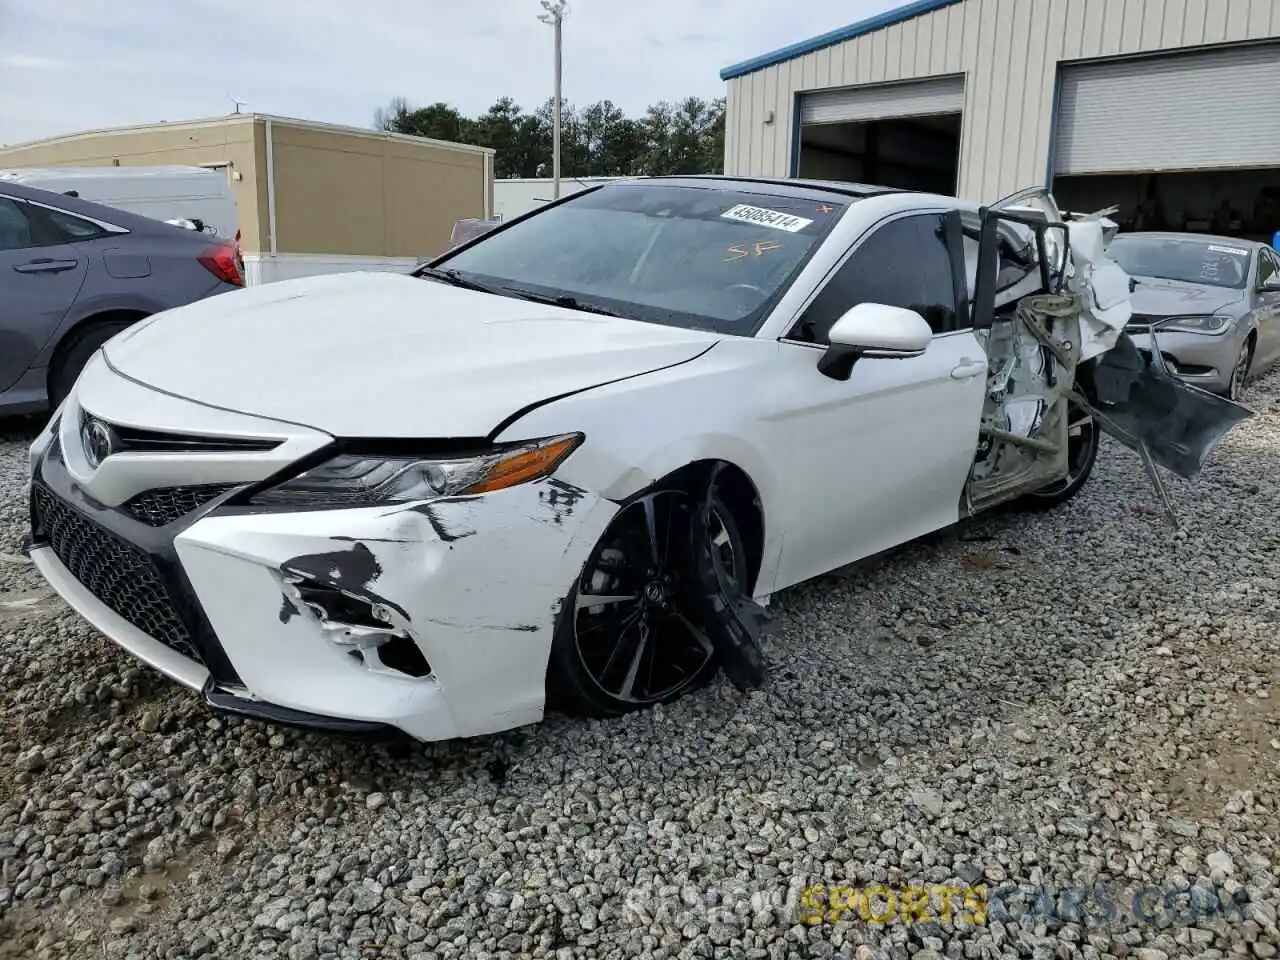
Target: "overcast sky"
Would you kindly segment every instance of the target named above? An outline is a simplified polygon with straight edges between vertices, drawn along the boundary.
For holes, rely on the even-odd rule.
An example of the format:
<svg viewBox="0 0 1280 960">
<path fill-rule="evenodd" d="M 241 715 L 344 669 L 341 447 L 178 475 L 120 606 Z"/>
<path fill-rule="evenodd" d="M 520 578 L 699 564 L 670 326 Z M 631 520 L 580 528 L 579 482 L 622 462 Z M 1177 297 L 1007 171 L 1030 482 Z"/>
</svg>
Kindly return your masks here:
<svg viewBox="0 0 1280 960">
<path fill-rule="evenodd" d="M 67 132 L 125 124 L 216 116 L 232 111 L 231 96 L 247 103 L 246 110 L 363 126 L 370 125 L 374 110 L 398 94 L 418 105 L 442 99 L 473 115 L 504 94 L 531 108 L 552 95 L 552 30 L 537 21 L 538 0 L 41 0 L 0 0 L 0 143 L 14 143 Z M 722 95 L 720 68 L 894 7 L 891 0 L 573 0 L 564 28 L 564 97 L 575 104 L 610 99 L 633 115 L 657 100 Z"/>
</svg>

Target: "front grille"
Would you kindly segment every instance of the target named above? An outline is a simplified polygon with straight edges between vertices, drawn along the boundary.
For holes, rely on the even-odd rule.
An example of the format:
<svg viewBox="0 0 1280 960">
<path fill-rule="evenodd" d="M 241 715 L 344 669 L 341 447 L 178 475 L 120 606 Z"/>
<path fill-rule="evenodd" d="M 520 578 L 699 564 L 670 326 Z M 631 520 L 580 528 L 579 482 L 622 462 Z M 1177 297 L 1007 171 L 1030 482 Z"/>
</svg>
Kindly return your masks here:
<svg viewBox="0 0 1280 960">
<path fill-rule="evenodd" d="M 82 410 L 81 417 L 82 425 L 95 419 L 110 427 L 115 440 L 113 452 L 188 453 L 247 453 L 272 451 L 281 445 L 282 439 L 190 435 L 151 430 L 102 421 L 88 410 Z"/>
<path fill-rule="evenodd" d="M 42 486 L 34 485 L 32 491 L 33 520 L 36 531 L 47 539 L 54 553 L 77 581 L 108 607 L 144 633 L 190 659 L 204 663 L 189 631 L 179 616 L 157 569 L 145 552 L 117 537 L 63 502 Z"/>
<path fill-rule="evenodd" d="M 152 527 L 161 527 L 173 522 L 193 512 L 205 504 L 233 489 L 234 484 L 207 484 L 150 489 L 137 495 L 125 503 L 121 509 L 135 519 Z"/>
</svg>

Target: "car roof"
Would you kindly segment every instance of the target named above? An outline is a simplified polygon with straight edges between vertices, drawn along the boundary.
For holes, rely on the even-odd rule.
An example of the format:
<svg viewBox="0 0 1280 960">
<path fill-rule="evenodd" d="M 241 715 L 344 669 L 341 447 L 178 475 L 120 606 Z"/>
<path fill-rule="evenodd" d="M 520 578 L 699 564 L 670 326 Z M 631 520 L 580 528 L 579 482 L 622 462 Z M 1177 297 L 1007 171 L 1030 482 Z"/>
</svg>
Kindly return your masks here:
<svg viewBox="0 0 1280 960">
<path fill-rule="evenodd" d="M 192 236 L 194 232 L 164 222 L 57 192 L 31 187 L 8 181 L 0 181 L 0 195 L 49 206 L 88 218 L 112 224 L 136 233 L 154 234 L 175 231 L 184 236 Z"/>
<path fill-rule="evenodd" d="M 1268 246 L 1256 241 L 1221 235 L 1168 231 L 1123 231 L 1118 233 L 1115 239 L 1130 238 L 1138 238 L 1154 240 L 1185 241 L 1195 241 L 1233 246 L 1254 250 Z"/>
<path fill-rule="evenodd" d="M 658 184 L 749 192 L 766 192 L 779 196 L 787 196 L 799 199 L 827 199 L 840 202 L 880 195 L 911 192 L 890 187 L 848 182 L 819 180 L 741 177 L 711 174 L 697 175 L 659 176 L 615 181 L 602 187 L 623 186 L 630 184 Z"/>
</svg>

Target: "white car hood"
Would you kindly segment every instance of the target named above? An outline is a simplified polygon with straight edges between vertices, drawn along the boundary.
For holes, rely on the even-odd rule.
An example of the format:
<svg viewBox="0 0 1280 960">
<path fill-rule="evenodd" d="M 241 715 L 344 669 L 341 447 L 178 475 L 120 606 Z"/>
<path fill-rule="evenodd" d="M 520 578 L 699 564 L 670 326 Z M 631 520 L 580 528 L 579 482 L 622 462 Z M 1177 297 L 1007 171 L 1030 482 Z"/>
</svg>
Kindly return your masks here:
<svg viewBox="0 0 1280 960">
<path fill-rule="evenodd" d="M 517 411 L 545 400 L 690 360 L 718 341 L 715 334 L 590 314 L 457 288 L 399 273 L 347 273 L 285 281 L 220 295 L 155 316 L 108 342 L 105 357 L 117 372 L 153 388 L 213 406 L 308 426 L 342 437 L 483 437 Z"/>
</svg>

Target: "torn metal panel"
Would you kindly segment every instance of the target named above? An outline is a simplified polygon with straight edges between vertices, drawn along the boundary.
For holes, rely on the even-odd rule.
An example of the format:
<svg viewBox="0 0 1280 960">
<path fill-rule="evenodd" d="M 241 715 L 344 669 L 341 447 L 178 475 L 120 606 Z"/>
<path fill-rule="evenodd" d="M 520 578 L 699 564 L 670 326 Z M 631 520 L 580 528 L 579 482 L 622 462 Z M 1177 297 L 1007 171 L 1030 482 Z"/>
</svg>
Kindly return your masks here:
<svg viewBox="0 0 1280 960">
<path fill-rule="evenodd" d="M 177 550 L 212 625 L 247 689 L 258 699 L 308 713 L 389 724 L 425 741 L 490 733 L 542 719 L 548 656 L 559 604 L 617 507 L 568 484 L 540 481 L 473 498 L 445 499 L 396 507 L 204 517 L 177 538 Z M 401 644 L 409 639 L 430 672 L 412 676 L 421 666 Z M 282 658 L 296 665 L 296 671 L 281 673 Z M 342 597 L 360 601 L 343 606 Z"/>
<path fill-rule="evenodd" d="M 995 322 L 982 333 L 991 368 L 982 420 L 980 445 L 966 493 L 966 512 L 972 513 L 1043 487 L 1060 478 L 1067 471 L 1067 435 L 1070 412 L 1069 402 L 1076 364 L 1082 304 L 1078 295 L 1044 295 L 1022 298 L 1012 319 Z"/>
<path fill-rule="evenodd" d="M 1064 223 L 1051 197 L 1043 190 L 1028 190 L 983 210 L 975 304 L 975 326 L 982 334 L 990 365 L 980 444 L 962 507 L 970 513 L 1044 488 L 1068 474 L 1068 434 L 1073 410 L 1096 419 L 1099 428 L 1140 453 L 1157 491 L 1172 516 L 1171 505 L 1155 464 L 1193 479 L 1229 430 L 1251 414 L 1243 408 L 1178 381 L 1165 370 L 1158 350 L 1140 352 L 1123 330 L 1131 316 L 1129 276 L 1106 252 L 1117 227 L 1103 212 Z M 1023 238 L 1039 259 L 1040 289 L 1028 296 L 1021 290 L 1013 306 L 998 297 L 1003 248 L 1010 236 Z M 1067 243 L 1054 245 L 1060 230 Z"/>
<path fill-rule="evenodd" d="M 1132 314 L 1129 298 L 1131 284 L 1128 274 L 1113 260 L 1105 254 L 1109 238 L 1114 235 L 1116 224 L 1105 217 L 1071 222 L 1069 232 L 1071 266 L 1068 275 L 1068 288 L 1082 297 L 1079 361 L 1084 362 L 1113 348 Z"/>
<path fill-rule="evenodd" d="M 1235 426 L 1254 415 L 1249 409 L 1185 383 L 1169 374 L 1158 361 L 1159 351 L 1141 352 L 1127 335 L 1122 335 L 1116 347 L 1081 369 L 1079 389 L 1103 429 L 1130 449 L 1144 453 L 1155 463 L 1187 479 L 1197 478 L 1215 448 Z"/>
</svg>

